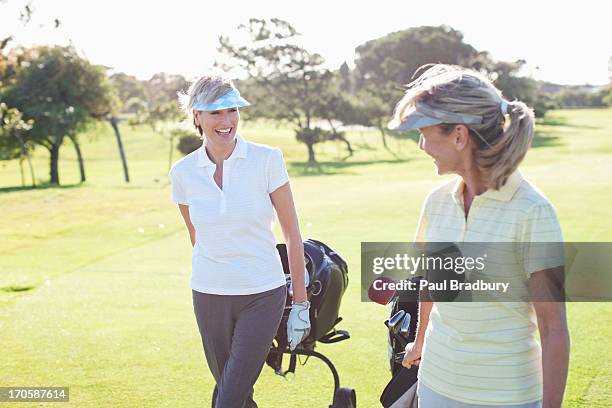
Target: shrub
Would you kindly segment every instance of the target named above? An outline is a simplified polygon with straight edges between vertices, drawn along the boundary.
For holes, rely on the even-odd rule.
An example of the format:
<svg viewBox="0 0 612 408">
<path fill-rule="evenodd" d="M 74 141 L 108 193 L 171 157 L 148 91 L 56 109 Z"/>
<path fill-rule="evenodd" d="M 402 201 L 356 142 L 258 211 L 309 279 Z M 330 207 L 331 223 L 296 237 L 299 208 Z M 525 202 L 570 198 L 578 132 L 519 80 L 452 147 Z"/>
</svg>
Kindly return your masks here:
<svg viewBox="0 0 612 408">
<path fill-rule="evenodd" d="M 202 139 L 195 135 L 190 133 L 188 134 L 184 134 L 180 136 L 177 146 L 178 150 L 184 155 L 186 155 L 198 149 L 202 144 Z"/>
</svg>

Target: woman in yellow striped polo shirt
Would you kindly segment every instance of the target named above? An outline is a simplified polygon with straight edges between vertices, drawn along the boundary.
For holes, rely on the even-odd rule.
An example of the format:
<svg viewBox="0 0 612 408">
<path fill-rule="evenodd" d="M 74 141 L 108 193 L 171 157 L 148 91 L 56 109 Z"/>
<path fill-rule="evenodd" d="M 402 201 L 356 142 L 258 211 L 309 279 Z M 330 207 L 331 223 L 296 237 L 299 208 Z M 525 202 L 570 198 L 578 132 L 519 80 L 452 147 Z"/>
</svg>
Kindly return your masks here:
<svg viewBox="0 0 612 408">
<path fill-rule="evenodd" d="M 407 87 L 406 94 L 397 105 L 390 127 L 401 130 L 416 129 L 420 131 L 419 148 L 432 157 L 438 174 L 458 174 L 458 178 L 432 191 L 424 204 L 416 237 L 418 242 L 509 242 L 513 243 L 562 242 L 561 230 L 554 209 L 545 196 L 521 176 L 517 169 L 531 144 L 534 131 L 533 111 L 520 101 L 508 102 L 488 79 L 475 72 L 459 67 L 439 64 L 431 67 Z M 464 407 L 560 407 L 565 389 L 569 358 L 569 340 L 564 303 L 560 302 L 436 302 L 420 299 L 419 322 L 415 341 L 406 347 L 403 366 L 419 365 L 418 393 L 420 406 L 425 408 Z M 543 299 L 539 291 L 546 287 L 550 273 L 562 271 L 562 256 L 524 258 L 512 255 L 503 270 L 513 274 L 517 285 L 530 294 L 529 299 Z M 535 340 L 539 329 L 540 343 Z"/>
</svg>

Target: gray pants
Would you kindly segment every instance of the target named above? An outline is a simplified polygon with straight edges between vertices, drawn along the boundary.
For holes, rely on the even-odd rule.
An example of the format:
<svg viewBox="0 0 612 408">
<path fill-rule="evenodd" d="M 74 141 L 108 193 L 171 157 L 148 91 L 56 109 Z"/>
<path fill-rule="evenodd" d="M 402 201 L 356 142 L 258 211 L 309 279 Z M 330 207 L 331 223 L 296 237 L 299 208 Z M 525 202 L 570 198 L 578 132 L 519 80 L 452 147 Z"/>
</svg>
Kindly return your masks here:
<svg viewBox="0 0 612 408">
<path fill-rule="evenodd" d="M 216 401 L 216 408 L 256 408 L 257 404 L 253 401 L 253 387 L 260 373 L 281 320 L 286 300 L 286 287 L 282 286 L 262 293 L 247 295 L 213 295 L 192 291 L 194 310 L 203 345 L 206 360 L 216 382 L 218 393 Z"/>
<path fill-rule="evenodd" d="M 442 395 L 437 393 L 420 382 L 418 384 L 418 390 L 419 406 L 422 408 L 541 408 L 543 402 L 541 401 L 523 404 L 503 405 L 490 406 L 488 405 L 477 405 L 464 403 L 450 399 Z"/>
</svg>

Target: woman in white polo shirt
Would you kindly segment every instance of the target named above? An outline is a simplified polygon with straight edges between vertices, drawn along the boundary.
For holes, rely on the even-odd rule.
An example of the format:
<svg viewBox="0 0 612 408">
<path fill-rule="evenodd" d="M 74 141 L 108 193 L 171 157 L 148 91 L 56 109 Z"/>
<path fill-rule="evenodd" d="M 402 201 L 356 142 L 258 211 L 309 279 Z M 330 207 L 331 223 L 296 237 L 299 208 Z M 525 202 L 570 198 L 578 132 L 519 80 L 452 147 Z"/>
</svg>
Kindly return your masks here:
<svg viewBox="0 0 612 408">
<path fill-rule="evenodd" d="M 188 231 L 193 248 L 191 285 L 195 315 L 200 332 L 207 362 L 216 382 L 218 392 L 216 408 L 258 407 L 253 398 L 253 386 L 259 375 L 280 322 L 286 301 L 286 282 L 272 231 L 275 209 L 286 241 L 293 288 L 293 302 L 288 322 L 288 339 L 292 350 L 307 335 L 310 325 L 308 314 L 309 304 L 306 297 L 303 246 L 286 168 L 280 150 L 247 141 L 238 134 L 239 108 L 250 105 L 227 78 L 216 76 L 203 76 L 192 84 L 187 94 L 180 96 L 183 107 L 204 142 L 202 147 L 175 163 L 170 171 L 173 199 L 178 205 Z"/>
<path fill-rule="evenodd" d="M 423 208 L 416 238 L 417 242 L 507 242 L 522 243 L 563 241 L 554 209 L 545 197 L 520 175 L 517 169 L 533 139 L 534 123 L 532 111 L 523 102 L 507 102 L 488 79 L 475 72 L 458 67 L 439 64 L 431 67 L 407 87 L 406 95 L 397 105 L 390 127 L 401 130 L 416 129 L 420 131 L 419 147 L 433 159 L 439 175 L 453 173 L 460 177 L 430 192 Z M 566 382 L 569 357 L 569 339 L 564 304 L 560 302 L 433 302 L 420 299 L 419 322 L 415 342 L 408 345 L 403 363 L 405 367 L 419 365 L 418 393 L 420 406 L 425 408 L 506 406 L 511 407 L 561 407 Z M 549 282 L 549 275 L 560 271 L 564 261 L 558 252 L 552 256 L 523 258 L 512 254 L 503 266 L 517 285 L 530 295 L 529 299 L 542 299 Z M 535 340 L 539 329 L 541 347 Z"/>
</svg>

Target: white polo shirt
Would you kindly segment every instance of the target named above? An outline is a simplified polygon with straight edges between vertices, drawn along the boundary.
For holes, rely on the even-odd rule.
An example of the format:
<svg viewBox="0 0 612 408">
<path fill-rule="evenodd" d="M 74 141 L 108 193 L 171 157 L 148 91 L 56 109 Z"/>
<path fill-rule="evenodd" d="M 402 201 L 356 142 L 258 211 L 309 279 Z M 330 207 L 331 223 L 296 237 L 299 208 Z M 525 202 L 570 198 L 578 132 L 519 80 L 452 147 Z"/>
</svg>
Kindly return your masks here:
<svg viewBox="0 0 612 408">
<path fill-rule="evenodd" d="M 225 295 L 241 295 L 259 293 L 285 285 L 285 278 L 272 229 L 274 224 L 275 216 L 270 194 L 278 188 L 287 183 L 289 179 L 281 151 L 271 147 L 246 141 L 238 134 L 236 145 L 232 153 L 223 166 L 222 190 L 213 179 L 216 166 L 209 158 L 203 146 L 175 163 L 169 173 L 172 189 L 173 200 L 178 204 L 188 205 L 191 220 L 196 230 L 196 242 L 193 250 L 191 288 L 202 293 Z"/>
<path fill-rule="evenodd" d="M 526 301 L 510 302 L 435 302 L 430 315 L 419 372 L 419 380 L 432 390 L 448 398 L 469 404 L 484 405 L 524 404 L 542 400 L 542 374 L 541 349 L 536 339 L 537 322 L 532 304 Z M 454 242 L 461 246 L 460 242 L 500 242 L 519 243 L 542 242 L 562 242 L 562 234 L 554 209 L 547 199 L 516 171 L 500 190 L 489 190 L 474 198 L 466 220 L 463 199 L 464 183 L 460 178 L 447 183 L 430 193 L 423 208 L 416 238 L 417 242 Z M 507 280 L 512 278 L 513 286 L 526 289 L 530 273 L 563 265 L 563 256 L 557 253 L 544 257 L 526 255 L 517 244 L 517 252 L 509 254 L 501 259 L 495 257 L 495 267 L 487 269 L 486 274 L 504 276 Z"/>
</svg>

